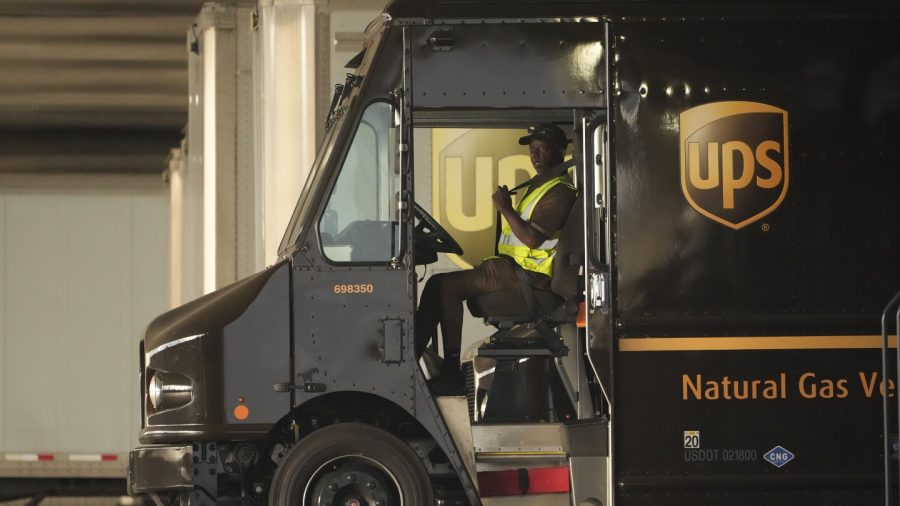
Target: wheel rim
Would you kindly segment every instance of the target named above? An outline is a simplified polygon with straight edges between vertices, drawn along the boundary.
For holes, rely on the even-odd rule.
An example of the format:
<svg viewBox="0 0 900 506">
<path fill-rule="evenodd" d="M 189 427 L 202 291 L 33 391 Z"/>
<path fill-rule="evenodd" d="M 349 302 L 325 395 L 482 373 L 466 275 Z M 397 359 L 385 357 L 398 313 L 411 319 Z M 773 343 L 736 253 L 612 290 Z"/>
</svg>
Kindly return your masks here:
<svg viewBox="0 0 900 506">
<path fill-rule="evenodd" d="M 312 475 L 306 485 L 301 502 L 301 506 L 384 506 L 397 504 L 404 506 L 399 483 L 394 475 L 381 463 L 371 458 L 359 455 L 344 455 L 330 460 L 318 468 Z"/>
</svg>

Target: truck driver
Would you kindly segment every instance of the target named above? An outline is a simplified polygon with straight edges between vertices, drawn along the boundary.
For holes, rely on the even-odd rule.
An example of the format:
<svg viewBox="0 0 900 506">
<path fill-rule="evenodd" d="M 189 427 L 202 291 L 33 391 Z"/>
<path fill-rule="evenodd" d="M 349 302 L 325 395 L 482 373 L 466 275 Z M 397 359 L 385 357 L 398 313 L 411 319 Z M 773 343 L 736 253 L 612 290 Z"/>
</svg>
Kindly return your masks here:
<svg viewBox="0 0 900 506">
<path fill-rule="evenodd" d="M 489 257 L 473 269 L 437 274 L 430 278 L 423 289 L 416 317 L 416 352 L 421 355 L 430 340 L 436 339 L 438 324 L 443 337 L 444 357 L 439 376 L 430 384 L 434 395 L 461 395 L 464 391 L 464 381 L 460 369 L 460 356 L 463 313 L 462 302 L 468 298 L 492 292 L 521 289 L 512 261 L 518 263 L 525 271 L 535 288 L 549 290 L 557 241 L 560 230 L 576 198 L 575 187 L 566 173 L 558 174 L 557 168 L 563 163 L 568 140 L 560 128 L 552 124 L 543 124 L 529 129 L 528 134 L 519 139 L 519 145 L 529 145 L 531 162 L 538 173 L 529 183 L 526 191 L 516 206 L 512 205 L 510 193 L 506 186 L 499 187 L 492 195 L 493 204 L 503 217 L 503 225 L 498 241 L 498 252 L 502 257 Z"/>
</svg>

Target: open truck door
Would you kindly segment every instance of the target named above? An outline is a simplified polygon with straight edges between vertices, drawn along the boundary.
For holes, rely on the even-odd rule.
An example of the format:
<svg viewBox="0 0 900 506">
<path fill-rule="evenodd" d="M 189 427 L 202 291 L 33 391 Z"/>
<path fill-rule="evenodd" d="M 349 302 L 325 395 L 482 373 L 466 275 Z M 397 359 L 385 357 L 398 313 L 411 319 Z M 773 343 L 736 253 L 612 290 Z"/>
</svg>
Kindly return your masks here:
<svg viewBox="0 0 900 506">
<path fill-rule="evenodd" d="M 543 22 L 428 25 L 411 27 L 412 41 L 413 121 L 417 129 L 443 129 L 428 138 L 435 139 L 447 129 L 461 129 L 449 137 L 485 152 L 468 153 L 475 164 L 491 159 L 509 162 L 504 149 L 469 140 L 492 129 L 517 129 L 509 141 L 513 146 L 528 126 L 550 122 L 566 129 L 572 140 L 577 166 L 571 171 L 580 199 L 562 229 L 551 289 L 536 294 L 538 311 L 530 309 L 520 289 L 467 301 L 472 313 L 499 328 L 487 343 L 480 347 L 474 360 L 470 409 L 471 452 L 479 475 L 482 497 L 514 490 L 515 494 L 571 491 L 582 500 L 609 502 L 605 475 L 608 468 L 608 439 L 603 398 L 593 368 L 586 359 L 585 329 L 577 326 L 579 304 L 584 301 L 585 280 L 593 274 L 586 269 L 584 200 L 593 202 L 594 157 L 596 136 L 603 136 L 608 95 L 604 21 L 586 18 L 577 23 Z M 466 157 L 441 142 L 434 160 L 439 164 L 444 156 Z M 538 486 L 539 479 L 561 476 L 561 486 L 545 488 Z M 491 245 L 494 229 L 492 208 L 484 242 Z M 569 272 L 564 287 L 556 284 L 557 270 Z M 529 480 L 508 479 L 520 469 L 528 471 Z M 484 196 L 488 203 L 491 190 L 507 181 L 497 178 Z M 482 173 L 465 180 L 477 185 Z M 439 210 L 433 213 L 443 220 L 448 216 Z M 481 257 L 469 259 L 470 264 L 481 262 Z M 500 55 L 516 54 L 513 61 Z M 525 156 L 523 168 L 531 168 Z"/>
</svg>

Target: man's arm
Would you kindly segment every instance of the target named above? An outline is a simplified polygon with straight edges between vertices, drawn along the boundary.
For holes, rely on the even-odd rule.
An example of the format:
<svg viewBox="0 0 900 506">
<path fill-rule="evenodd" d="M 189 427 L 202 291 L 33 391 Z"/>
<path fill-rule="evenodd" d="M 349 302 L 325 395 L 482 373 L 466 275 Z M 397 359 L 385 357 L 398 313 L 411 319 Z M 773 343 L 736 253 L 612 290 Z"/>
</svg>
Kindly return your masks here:
<svg viewBox="0 0 900 506">
<path fill-rule="evenodd" d="M 536 228 L 529 222 L 521 218 L 512 206 L 511 198 L 508 190 L 506 186 L 502 186 L 497 189 L 492 196 L 492 200 L 494 205 L 509 224 L 512 231 L 518 239 L 530 248 L 536 248 L 542 244 L 548 237 Z"/>
</svg>

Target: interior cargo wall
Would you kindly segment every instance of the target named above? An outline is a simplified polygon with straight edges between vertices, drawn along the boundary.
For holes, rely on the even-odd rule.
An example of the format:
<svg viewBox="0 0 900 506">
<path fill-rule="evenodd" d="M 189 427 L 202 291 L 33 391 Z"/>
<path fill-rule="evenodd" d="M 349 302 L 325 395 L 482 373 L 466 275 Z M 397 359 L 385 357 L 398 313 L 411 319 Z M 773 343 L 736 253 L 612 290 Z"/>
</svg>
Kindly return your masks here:
<svg viewBox="0 0 900 506">
<path fill-rule="evenodd" d="M 0 453 L 105 454 L 123 454 L 136 444 L 140 426 L 137 365 L 138 341 L 149 319 L 166 309 L 168 290 L 168 197 L 160 177 L 134 179 L 125 177 L 82 178 L 57 176 L 50 180 L 28 180 L 0 185 Z"/>
</svg>

